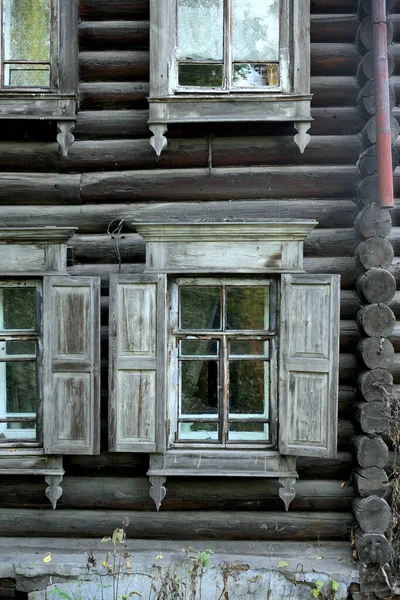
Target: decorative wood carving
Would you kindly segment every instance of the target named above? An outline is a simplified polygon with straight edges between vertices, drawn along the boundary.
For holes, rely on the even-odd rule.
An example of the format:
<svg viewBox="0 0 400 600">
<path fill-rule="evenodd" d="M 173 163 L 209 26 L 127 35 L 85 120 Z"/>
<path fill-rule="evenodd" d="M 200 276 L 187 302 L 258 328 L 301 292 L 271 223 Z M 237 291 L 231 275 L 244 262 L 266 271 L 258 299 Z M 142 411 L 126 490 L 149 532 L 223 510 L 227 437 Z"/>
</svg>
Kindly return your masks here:
<svg viewBox="0 0 400 600">
<path fill-rule="evenodd" d="M 301 153 L 303 153 L 311 138 L 311 137 L 307 132 L 311 126 L 311 122 L 304 121 L 304 122 L 300 121 L 294 123 L 294 127 L 299 132 L 294 137 L 295 142 L 299 148 Z"/>
<path fill-rule="evenodd" d="M 289 506 L 291 502 L 294 498 L 296 494 L 294 486 L 296 482 L 296 478 L 292 478 L 280 477 L 279 482 L 282 487 L 279 490 L 279 497 L 283 500 L 285 507 L 285 511 L 289 511 Z"/>
<path fill-rule="evenodd" d="M 161 503 L 165 496 L 167 491 L 164 485 L 166 478 L 165 476 L 154 475 L 150 475 L 149 479 L 151 486 L 149 491 L 150 497 L 154 500 L 157 512 L 160 510 Z"/>
<path fill-rule="evenodd" d="M 166 133 L 168 128 L 166 124 L 157 124 L 153 123 L 148 126 L 154 135 L 150 138 L 150 143 L 153 148 L 158 156 L 160 156 L 162 151 L 168 145 L 168 141 L 164 134 Z"/>
<path fill-rule="evenodd" d="M 72 131 L 75 127 L 75 121 L 57 121 L 57 127 L 59 131 L 57 135 L 57 141 L 59 145 L 61 153 L 63 157 L 67 157 L 69 148 L 71 147 L 75 139 Z"/>
<path fill-rule="evenodd" d="M 60 485 L 63 479 L 63 475 L 46 475 L 45 480 L 48 485 L 46 489 L 45 493 L 47 497 L 50 501 L 54 510 L 58 500 L 61 496 L 63 491 Z"/>
</svg>

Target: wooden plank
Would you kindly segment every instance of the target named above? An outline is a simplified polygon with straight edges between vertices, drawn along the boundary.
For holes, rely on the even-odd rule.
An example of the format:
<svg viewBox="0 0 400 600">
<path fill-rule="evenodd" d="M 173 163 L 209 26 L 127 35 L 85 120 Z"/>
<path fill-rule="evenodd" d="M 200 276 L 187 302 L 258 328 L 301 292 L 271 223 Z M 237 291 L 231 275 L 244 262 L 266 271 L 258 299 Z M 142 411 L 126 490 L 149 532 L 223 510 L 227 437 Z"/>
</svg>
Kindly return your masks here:
<svg viewBox="0 0 400 600">
<path fill-rule="evenodd" d="M 211 176 L 208 169 L 186 169 L 118 172 L 112 173 L 94 173 L 82 175 L 82 202 L 111 203 L 125 201 L 129 201 L 134 197 L 136 201 L 176 201 L 190 198 L 194 201 L 209 200 L 217 197 L 222 200 L 228 200 L 245 198 L 300 198 L 309 196 L 321 198 L 353 197 L 359 180 L 356 168 L 351 166 L 321 167 L 285 166 L 287 167 L 265 167 L 213 169 Z"/>
<path fill-rule="evenodd" d="M 192 540 L 196 539 L 223 540 L 230 539 L 279 540 L 285 539 L 298 540 L 346 539 L 354 518 L 350 512 L 307 512 L 301 513 L 270 512 L 199 511 L 193 512 L 181 511 L 169 512 L 141 511 L 89 510 L 63 510 L 61 519 L 60 511 L 4 508 L 0 512 L 0 529 L 2 536 L 55 537 L 91 537 L 100 538 L 107 535 L 115 528 L 120 526 L 122 519 L 125 515 L 134 526 L 129 535 L 131 539 L 161 539 Z"/>
</svg>

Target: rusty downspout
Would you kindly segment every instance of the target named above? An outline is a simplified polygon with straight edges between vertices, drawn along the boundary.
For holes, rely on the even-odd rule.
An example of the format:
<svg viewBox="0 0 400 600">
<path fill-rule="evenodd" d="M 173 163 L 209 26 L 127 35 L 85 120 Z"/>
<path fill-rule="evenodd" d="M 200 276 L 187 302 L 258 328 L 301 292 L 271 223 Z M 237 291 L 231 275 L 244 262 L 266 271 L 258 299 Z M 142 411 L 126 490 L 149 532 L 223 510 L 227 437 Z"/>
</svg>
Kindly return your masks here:
<svg viewBox="0 0 400 600">
<path fill-rule="evenodd" d="M 392 167 L 391 134 L 389 88 L 388 62 L 387 51 L 387 27 L 386 4 L 385 0 L 372 0 L 372 20 L 374 63 L 374 70 L 376 117 L 377 155 L 378 169 L 379 195 L 379 206 L 382 208 L 393 208 L 393 178 Z"/>
</svg>

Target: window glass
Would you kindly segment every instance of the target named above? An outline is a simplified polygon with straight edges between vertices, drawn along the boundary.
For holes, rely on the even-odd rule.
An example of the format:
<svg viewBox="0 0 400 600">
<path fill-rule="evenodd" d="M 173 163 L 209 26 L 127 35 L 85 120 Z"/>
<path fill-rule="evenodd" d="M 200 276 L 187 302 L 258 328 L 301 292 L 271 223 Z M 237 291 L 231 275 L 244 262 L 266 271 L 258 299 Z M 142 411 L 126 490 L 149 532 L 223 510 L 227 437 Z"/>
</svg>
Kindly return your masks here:
<svg viewBox="0 0 400 600">
<path fill-rule="evenodd" d="M 180 327 L 183 329 L 203 330 L 208 329 L 221 329 L 221 288 L 217 287 L 201 286 L 181 286 L 180 302 L 181 314 Z"/>
<path fill-rule="evenodd" d="M 232 0 L 232 56 L 234 61 L 279 61 L 279 0 Z"/>
<path fill-rule="evenodd" d="M 227 329 L 235 330 L 259 330 L 268 329 L 269 317 L 269 291 L 268 287 L 246 287 L 239 286 L 235 287 L 228 287 L 226 294 L 226 323 Z"/>
<path fill-rule="evenodd" d="M 178 59 L 183 60 L 207 61 L 223 59 L 223 18 L 224 14 L 223 10 L 224 0 L 178 0 Z"/>
<path fill-rule="evenodd" d="M 261 361 L 237 361 L 229 363 L 229 409 L 230 415 L 238 415 L 263 414 L 268 403 L 266 401 L 268 397 L 268 363 Z"/>
<path fill-rule="evenodd" d="M 1 306 L 0 315 L 0 330 L 36 330 L 37 325 L 36 320 L 36 288 L 4 287 L 0 287 L 0 302 Z"/>
<path fill-rule="evenodd" d="M 181 414 L 215 414 L 218 410 L 218 378 L 218 363 L 215 361 L 196 361 L 181 361 Z"/>
</svg>

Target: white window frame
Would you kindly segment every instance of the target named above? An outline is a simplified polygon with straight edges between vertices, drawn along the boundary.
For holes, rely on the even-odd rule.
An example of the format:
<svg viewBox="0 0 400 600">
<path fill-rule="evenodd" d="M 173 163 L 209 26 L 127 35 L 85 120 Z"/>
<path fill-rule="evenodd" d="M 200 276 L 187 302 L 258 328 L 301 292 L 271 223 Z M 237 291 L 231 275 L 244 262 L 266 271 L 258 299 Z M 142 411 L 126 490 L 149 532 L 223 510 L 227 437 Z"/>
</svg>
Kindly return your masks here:
<svg viewBox="0 0 400 600">
<path fill-rule="evenodd" d="M 278 329 L 277 314 L 278 280 L 270 277 L 251 279 L 247 277 L 241 278 L 233 277 L 214 278 L 210 277 L 172 279 L 169 284 L 169 330 L 168 335 L 169 351 L 167 412 L 170 425 L 167 445 L 170 448 L 182 449 L 199 448 L 221 451 L 237 449 L 253 449 L 257 450 L 272 449 L 276 447 L 276 419 L 278 398 L 277 393 L 277 347 Z M 181 397 L 178 349 L 179 341 L 183 339 L 194 339 L 198 336 L 204 340 L 204 335 L 214 339 L 225 338 L 243 339 L 268 338 L 270 343 L 269 355 L 266 361 L 269 365 L 270 380 L 268 404 L 265 408 L 265 414 L 247 415 L 248 419 L 260 422 L 265 418 L 269 428 L 269 441 L 256 440 L 221 442 L 217 441 L 210 443 L 198 439 L 188 440 L 180 440 L 178 434 L 179 420 L 179 409 Z M 248 331 L 232 330 L 232 332 L 217 330 L 213 332 L 207 331 L 191 331 L 179 328 L 179 289 L 184 285 L 193 286 L 215 286 L 252 287 L 268 286 L 270 290 L 270 305 L 269 312 L 270 328 L 264 330 L 256 331 Z M 228 387 L 224 385 L 221 376 L 220 392 L 225 395 L 225 402 L 227 402 Z M 220 356 L 219 360 L 222 369 L 227 368 L 228 356 Z M 230 421 L 246 422 L 246 415 L 241 415 L 237 417 L 231 416 Z M 222 425 L 226 420 L 226 415 L 221 418 Z M 261 358 L 254 356 L 254 360 Z"/>
<path fill-rule="evenodd" d="M 16 279 L 12 280 L 0 280 L 0 358 L 5 358 L 5 352 L 2 348 L 2 341 L 36 341 L 36 381 L 37 397 L 35 413 L 9 413 L 6 409 L 7 398 L 6 389 L 6 361 L 0 361 L 0 418 L 3 422 L 0 422 L 0 444 L 2 448 L 9 446 L 22 445 L 26 447 L 39 447 L 42 443 L 42 406 L 41 402 L 42 396 L 42 332 L 42 282 L 36 279 L 30 280 Z M 28 330 L 19 330 L 13 331 L 3 330 L 3 296 L 2 289 L 8 287 L 23 289 L 32 288 L 36 290 L 36 317 L 37 327 L 36 331 Z M 36 423 L 36 429 L 7 429 L 7 422 L 14 422 L 15 417 L 25 419 L 29 418 Z"/>
<path fill-rule="evenodd" d="M 149 128 L 154 133 L 150 141 L 158 156 L 167 145 L 166 132 L 169 124 L 196 122 L 220 122 L 257 121 L 293 122 L 298 133 L 294 138 L 302 153 L 311 138 L 306 132 L 311 125 L 310 64 L 310 3 L 302 0 L 281 0 L 281 25 L 282 37 L 280 63 L 280 88 L 263 88 L 220 90 L 191 88 L 177 89 L 177 63 L 176 59 L 177 37 L 177 0 L 150 0 L 150 67 Z"/>
</svg>

